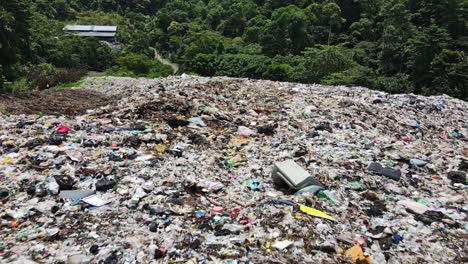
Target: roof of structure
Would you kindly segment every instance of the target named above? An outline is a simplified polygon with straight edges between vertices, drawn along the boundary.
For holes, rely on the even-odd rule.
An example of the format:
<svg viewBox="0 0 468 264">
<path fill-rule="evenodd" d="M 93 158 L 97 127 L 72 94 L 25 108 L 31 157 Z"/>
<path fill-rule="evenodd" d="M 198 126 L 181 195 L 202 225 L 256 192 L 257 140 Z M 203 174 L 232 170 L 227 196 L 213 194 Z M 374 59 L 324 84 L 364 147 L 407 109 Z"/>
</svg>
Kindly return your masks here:
<svg viewBox="0 0 468 264">
<path fill-rule="evenodd" d="M 63 28 L 64 31 L 78 31 L 85 32 L 83 31 L 94 32 L 116 32 L 117 30 L 117 26 L 109 26 L 89 25 L 68 25 Z"/>
</svg>

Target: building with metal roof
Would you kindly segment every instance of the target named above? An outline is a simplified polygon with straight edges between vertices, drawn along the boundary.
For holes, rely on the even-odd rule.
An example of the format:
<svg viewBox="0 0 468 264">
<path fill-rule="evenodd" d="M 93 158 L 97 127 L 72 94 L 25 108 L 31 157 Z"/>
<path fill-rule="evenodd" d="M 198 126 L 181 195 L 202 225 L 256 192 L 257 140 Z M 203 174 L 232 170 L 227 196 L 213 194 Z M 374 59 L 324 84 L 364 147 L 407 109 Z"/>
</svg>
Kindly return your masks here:
<svg viewBox="0 0 468 264">
<path fill-rule="evenodd" d="M 115 43 L 116 41 L 117 26 L 110 26 L 90 25 L 68 25 L 63 28 L 63 31 L 69 34 L 85 37 L 95 37 L 100 40 L 112 43 Z"/>
</svg>

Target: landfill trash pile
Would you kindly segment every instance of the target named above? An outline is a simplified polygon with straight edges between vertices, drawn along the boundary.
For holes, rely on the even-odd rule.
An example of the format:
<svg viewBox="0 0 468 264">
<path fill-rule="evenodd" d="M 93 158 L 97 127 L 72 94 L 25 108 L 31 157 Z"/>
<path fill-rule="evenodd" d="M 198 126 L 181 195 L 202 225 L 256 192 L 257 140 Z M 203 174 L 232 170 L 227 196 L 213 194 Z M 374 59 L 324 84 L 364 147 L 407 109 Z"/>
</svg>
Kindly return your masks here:
<svg viewBox="0 0 468 264">
<path fill-rule="evenodd" d="M 207 78 L 184 76 L 161 79 L 88 78 L 81 87 L 116 99 L 77 115 L 17 114 L 0 116 L 0 263 L 224 263 L 466 263 L 468 259 L 467 185 L 466 176 L 468 165 L 467 125 L 468 103 L 445 96 L 427 97 L 405 94 L 393 95 L 358 87 L 334 87 L 219 77 Z"/>
</svg>

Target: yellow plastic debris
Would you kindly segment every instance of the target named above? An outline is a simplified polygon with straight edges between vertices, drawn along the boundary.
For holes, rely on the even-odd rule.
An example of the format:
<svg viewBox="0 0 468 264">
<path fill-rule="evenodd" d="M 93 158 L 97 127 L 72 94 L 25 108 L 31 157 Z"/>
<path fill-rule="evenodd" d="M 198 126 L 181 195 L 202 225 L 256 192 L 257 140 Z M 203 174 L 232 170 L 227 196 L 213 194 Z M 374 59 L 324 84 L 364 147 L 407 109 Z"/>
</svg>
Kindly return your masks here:
<svg viewBox="0 0 468 264">
<path fill-rule="evenodd" d="M 327 219 L 335 221 L 335 219 L 329 215 L 321 211 L 304 205 L 300 205 L 300 211 L 301 211 L 305 213 L 310 215 Z"/>
<path fill-rule="evenodd" d="M 13 161 L 10 157 L 6 156 L 7 157 L 4 157 L 2 161 L 0 163 L 1 165 L 5 165 L 12 164 L 13 162 Z"/>
<path fill-rule="evenodd" d="M 237 147 L 239 147 L 247 143 L 248 143 L 249 139 L 248 138 L 238 137 L 232 137 L 229 143 L 230 143 L 230 146 Z"/>
<path fill-rule="evenodd" d="M 365 256 L 361 246 L 358 244 L 357 244 L 352 247 L 348 249 L 345 253 L 346 255 L 351 256 L 352 259 L 354 263 L 365 264 L 371 264 L 371 260 L 369 256 Z"/>
<path fill-rule="evenodd" d="M 164 153 L 166 151 L 166 147 L 163 145 L 159 145 L 155 146 L 154 150 L 159 153 Z"/>
</svg>

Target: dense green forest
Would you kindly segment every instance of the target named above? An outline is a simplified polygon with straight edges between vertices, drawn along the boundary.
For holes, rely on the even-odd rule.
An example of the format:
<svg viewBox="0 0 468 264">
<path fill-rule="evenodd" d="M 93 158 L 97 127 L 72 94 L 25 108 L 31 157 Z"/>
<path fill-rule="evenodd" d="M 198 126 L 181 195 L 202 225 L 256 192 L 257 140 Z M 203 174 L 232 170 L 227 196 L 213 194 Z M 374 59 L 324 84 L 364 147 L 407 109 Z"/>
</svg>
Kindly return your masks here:
<svg viewBox="0 0 468 264">
<path fill-rule="evenodd" d="M 79 79 L 83 71 L 98 71 L 120 76 L 165 76 L 171 74 L 171 69 L 153 60 L 155 50 L 180 66 L 180 71 L 207 76 L 222 75 L 310 83 L 360 85 L 393 93 L 410 92 L 429 95 L 443 93 L 463 99 L 468 99 L 467 16 L 468 1 L 462 0 L 292 0 L 18 0 L 12 1 L 2 0 L 0 7 L 0 84 L 10 89 L 50 82 L 54 84 Z M 124 48 L 117 52 L 97 40 L 64 36 L 61 29 L 67 24 L 119 25 L 118 38 Z"/>
</svg>

